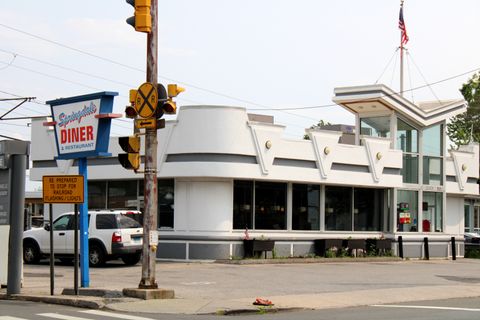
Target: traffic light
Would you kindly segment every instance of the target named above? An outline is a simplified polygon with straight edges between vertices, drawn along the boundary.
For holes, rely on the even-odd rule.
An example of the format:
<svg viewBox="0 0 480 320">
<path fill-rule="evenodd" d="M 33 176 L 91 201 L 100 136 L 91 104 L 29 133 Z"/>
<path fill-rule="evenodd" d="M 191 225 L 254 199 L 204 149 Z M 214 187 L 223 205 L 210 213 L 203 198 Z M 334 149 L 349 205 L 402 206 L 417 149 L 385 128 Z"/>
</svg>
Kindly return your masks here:
<svg viewBox="0 0 480 320">
<path fill-rule="evenodd" d="M 167 92 L 165 88 L 162 84 L 158 83 L 157 85 L 157 89 L 158 101 L 157 106 L 155 112 L 155 118 L 159 119 L 160 118 L 164 115 L 163 105 L 168 99 Z"/>
<path fill-rule="evenodd" d="M 120 163 L 124 168 L 134 170 L 136 171 L 140 165 L 140 153 L 139 155 L 140 148 L 140 138 L 137 136 L 127 136 L 123 137 L 119 137 L 119 144 L 123 151 L 127 152 L 118 154 L 118 159 Z"/>
<path fill-rule="evenodd" d="M 141 32 L 150 33 L 151 31 L 152 20 L 150 12 L 151 4 L 151 0 L 126 0 L 127 3 L 131 5 L 135 8 L 135 15 L 127 19 L 126 22 L 134 27 L 136 31 Z"/>
<path fill-rule="evenodd" d="M 185 91 L 185 88 L 177 86 L 177 84 L 168 84 L 168 97 L 171 98 L 178 96 L 178 94 Z"/>
<path fill-rule="evenodd" d="M 185 91 L 185 89 L 176 85 L 177 84 L 168 84 L 167 89 L 167 100 L 163 102 L 161 109 L 163 110 L 163 113 L 168 114 L 176 114 L 176 108 L 177 110 L 176 104 L 173 100 L 174 97 L 178 96 L 178 94 Z"/>
<path fill-rule="evenodd" d="M 136 118 L 137 116 L 137 112 L 135 106 L 135 99 L 137 92 L 137 90 L 131 89 L 129 92 L 129 100 L 131 104 L 131 105 L 126 107 L 125 112 L 127 118 Z"/>
</svg>

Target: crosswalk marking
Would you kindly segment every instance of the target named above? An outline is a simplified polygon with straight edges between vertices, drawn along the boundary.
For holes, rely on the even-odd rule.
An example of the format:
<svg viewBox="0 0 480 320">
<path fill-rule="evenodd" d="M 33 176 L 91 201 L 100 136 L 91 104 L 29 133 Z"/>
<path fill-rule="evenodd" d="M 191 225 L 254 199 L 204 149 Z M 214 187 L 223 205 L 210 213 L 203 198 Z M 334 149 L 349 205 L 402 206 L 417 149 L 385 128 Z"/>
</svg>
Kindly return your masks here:
<svg viewBox="0 0 480 320">
<path fill-rule="evenodd" d="M 395 308 L 402 308 L 421 309 L 425 309 L 442 310 L 461 311 L 476 312 L 480 312 L 480 309 L 476 308 L 469 308 L 449 307 L 429 306 L 409 305 L 370 305 L 373 307 Z"/>
<path fill-rule="evenodd" d="M 79 317 L 65 315 L 54 313 L 43 313 L 41 314 L 36 314 L 39 316 L 52 318 L 66 320 L 90 320 L 92 319 Z"/>
<path fill-rule="evenodd" d="M 77 311 L 87 315 L 100 316 L 106 318 L 113 318 L 129 320 L 155 320 L 150 318 L 131 315 L 121 314 L 96 310 L 86 310 L 84 311 Z M 51 318 L 63 320 L 91 320 L 91 318 L 72 316 L 56 313 L 42 313 L 34 315 L 37 316 Z M 0 320 L 27 320 L 29 319 L 10 316 L 0 316 Z"/>
<path fill-rule="evenodd" d="M 96 310 L 88 310 L 84 311 L 78 311 L 80 312 L 89 314 L 115 318 L 130 320 L 153 320 L 155 319 L 149 318 L 136 316 L 130 315 L 126 315 L 108 312 Z"/>
</svg>

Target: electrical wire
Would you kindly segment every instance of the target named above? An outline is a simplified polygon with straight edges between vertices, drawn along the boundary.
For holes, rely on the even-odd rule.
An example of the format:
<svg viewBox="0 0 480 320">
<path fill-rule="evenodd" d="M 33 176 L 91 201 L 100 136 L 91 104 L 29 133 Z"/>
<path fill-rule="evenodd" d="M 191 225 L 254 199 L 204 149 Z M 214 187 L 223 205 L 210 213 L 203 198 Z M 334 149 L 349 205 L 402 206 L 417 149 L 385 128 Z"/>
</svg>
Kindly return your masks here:
<svg viewBox="0 0 480 320">
<path fill-rule="evenodd" d="M 87 51 L 75 48 L 56 41 L 51 40 L 10 26 L 0 23 L 0 26 L 29 36 L 76 52 L 110 63 L 132 70 L 140 72 L 145 74 L 145 70 L 139 68 L 133 67 L 123 63 L 88 52 Z M 189 83 L 162 76 L 158 77 L 169 81 L 176 82 L 189 87 L 192 88 L 233 100 L 260 107 L 266 109 L 271 109 L 270 106 L 262 105 L 255 102 L 244 99 L 239 98 L 229 95 L 217 92 L 213 90 L 208 89 Z M 290 115 L 310 120 L 317 121 L 318 119 L 292 113 L 284 112 Z"/>
<path fill-rule="evenodd" d="M 468 71 L 452 76 L 433 82 L 429 83 L 409 89 L 403 90 L 404 93 L 421 89 L 439 84 L 445 82 L 464 76 L 470 74 L 480 71 L 480 67 L 478 68 L 472 69 Z M 313 106 L 303 107 L 291 107 L 287 108 L 269 109 L 263 109 L 264 111 L 269 110 L 273 110 L 277 111 L 284 110 L 301 110 L 321 108 L 336 106 L 336 104 L 330 104 L 326 105 Z M 393 93 L 387 94 L 383 94 L 379 97 L 386 97 L 397 96 L 402 93 L 399 91 L 394 91 Z M 368 101 L 372 99 L 366 98 L 364 99 L 360 99 L 357 101 Z M 255 108 L 250 110 L 256 110 Z"/>
<path fill-rule="evenodd" d="M 6 66 L 0 68 L 0 70 L 4 70 L 11 66 L 15 60 L 17 56 L 17 55 L 12 53 L 13 57 L 11 61 L 7 64 L 6 65 Z"/>
<path fill-rule="evenodd" d="M 160 78 L 179 83 L 195 89 L 203 91 L 233 100 L 239 101 L 244 103 L 261 107 L 262 109 L 246 108 L 251 111 L 274 111 L 285 112 L 294 116 L 316 121 L 318 120 L 310 117 L 309 117 L 287 112 L 285 111 L 316 109 L 336 106 L 336 104 L 330 104 L 315 106 L 294 107 L 280 108 L 273 108 L 244 99 L 239 98 L 221 93 L 182 81 L 179 81 L 168 77 L 160 76 L 158 77 Z M 85 55 L 110 63 L 132 70 L 144 73 L 146 72 L 142 69 L 138 68 L 107 58 L 91 53 L 87 51 L 72 47 L 59 42 L 48 39 L 1 23 L 0 26 L 29 36 Z M 405 90 L 404 93 L 410 91 L 417 90 L 451 80 L 480 70 L 480 68 L 475 68 L 475 69 L 430 83 L 426 82 L 428 84 Z M 37 71 L 29 70 L 26 68 L 23 69 L 57 79 L 93 89 L 98 90 L 98 89 L 68 80 L 45 74 Z M 384 97 L 398 95 L 400 92 L 395 92 L 391 94 L 386 94 L 381 97 Z M 20 67 L 13 65 L 13 67 Z"/>
</svg>

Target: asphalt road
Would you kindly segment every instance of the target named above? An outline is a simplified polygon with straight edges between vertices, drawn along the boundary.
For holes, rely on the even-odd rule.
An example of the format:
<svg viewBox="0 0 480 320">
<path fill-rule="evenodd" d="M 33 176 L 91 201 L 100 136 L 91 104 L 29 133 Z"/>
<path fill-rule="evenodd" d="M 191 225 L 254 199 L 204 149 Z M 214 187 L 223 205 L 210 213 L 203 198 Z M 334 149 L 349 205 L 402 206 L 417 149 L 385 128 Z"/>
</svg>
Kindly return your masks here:
<svg viewBox="0 0 480 320">
<path fill-rule="evenodd" d="M 464 259 L 455 261 L 446 260 L 363 263 L 327 263 L 275 265 L 229 265 L 213 263 L 182 263 L 160 262 L 156 264 L 156 278 L 160 287 L 175 290 L 175 296 L 179 298 L 189 298 L 206 297 L 214 299 L 223 299 L 227 294 L 229 298 L 264 297 L 286 295 L 309 294 L 392 288 L 409 288 L 419 286 L 433 286 L 463 284 L 480 284 L 479 266 L 480 260 L 474 259 Z M 128 267 L 118 262 L 111 262 L 104 268 L 90 268 L 90 288 L 105 288 L 117 290 L 137 287 L 141 277 L 141 265 Z M 49 294 L 49 264 L 24 265 L 25 282 L 22 291 Z M 61 288 L 73 286 L 73 265 L 60 264 L 55 267 L 55 282 L 56 294 L 61 294 Z"/>
<path fill-rule="evenodd" d="M 318 310 L 293 311 L 274 313 L 264 313 L 260 311 L 258 313 L 223 316 L 215 315 L 203 315 L 199 316 L 163 314 L 135 314 L 83 309 L 70 307 L 31 302 L 13 301 L 0 301 L 0 320 L 45 319 L 84 320 L 117 319 L 142 320 L 155 319 L 171 319 L 175 320 L 186 319 L 196 319 L 200 320 L 207 319 L 234 319 L 238 320 L 259 318 L 277 320 L 291 319 L 306 320 L 376 320 L 385 319 L 394 320 L 398 319 L 421 320 L 468 320 L 479 319 L 480 313 L 480 298 L 470 298 L 466 299 L 456 299 L 428 301 L 381 306 L 370 306 L 353 308 Z"/>
</svg>

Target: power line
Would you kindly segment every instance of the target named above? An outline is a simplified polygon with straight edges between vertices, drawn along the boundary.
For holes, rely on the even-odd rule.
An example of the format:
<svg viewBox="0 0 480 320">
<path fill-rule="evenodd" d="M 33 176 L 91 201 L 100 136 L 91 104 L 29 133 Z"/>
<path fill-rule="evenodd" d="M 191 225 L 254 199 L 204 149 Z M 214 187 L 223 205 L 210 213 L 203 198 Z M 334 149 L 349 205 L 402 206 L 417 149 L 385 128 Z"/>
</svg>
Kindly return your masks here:
<svg viewBox="0 0 480 320">
<path fill-rule="evenodd" d="M 262 109 L 246 108 L 251 111 L 275 111 L 284 112 L 291 115 L 307 119 L 316 121 L 317 119 L 288 112 L 286 111 L 316 109 L 337 106 L 336 104 L 329 104 L 314 106 L 297 107 L 277 108 L 273 108 L 248 100 L 221 93 L 182 81 L 176 80 L 168 77 L 160 76 L 158 77 L 170 81 L 177 82 L 195 89 L 207 92 L 208 93 L 224 97 L 233 100 L 239 101 L 244 103 L 261 107 Z M 82 54 L 135 71 L 146 73 L 143 69 L 138 68 L 107 58 L 55 41 L 43 37 L 0 23 L 0 26 L 29 36 Z M 480 68 L 475 68 L 475 69 L 450 77 L 431 83 L 406 90 L 403 90 L 403 92 L 409 92 L 434 85 L 460 77 L 479 70 Z M 45 76 L 72 83 L 78 85 L 97 90 L 100 89 L 86 85 L 57 77 L 36 71 L 12 65 L 14 67 L 41 74 Z M 80 71 L 46 62 L 47 64 L 68 69 L 75 72 L 80 72 Z M 382 96 L 385 97 L 397 95 L 401 93 L 401 92 L 396 92 Z M 109 79 L 101 77 L 105 80 L 114 81 Z M 122 85 L 128 85 L 123 83 L 122 83 Z"/>
<path fill-rule="evenodd" d="M 2 93 L 19 98 L 24 98 L 24 96 L 16 94 L 11 93 L 6 91 L 0 90 L 0 93 Z M 46 106 L 46 104 L 43 100 L 42 102 L 36 101 L 37 100 L 39 100 L 36 98 L 35 97 L 36 100 L 34 100 L 28 101 L 30 102 Z"/>
<path fill-rule="evenodd" d="M 449 77 L 430 83 L 412 88 L 407 90 L 403 90 L 403 94 L 404 93 L 429 87 L 448 81 L 476 72 L 480 70 L 480 68 L 476 68 L 450 77 Z M 329 104 L 325 105 L 314 106 L 300 107 L 279 108 L 275 109 L 261 109 L 264 111 L 270 110 L 274 111 L 291 110 L 302 110 L 323 108 L 335 106 L 338 104 Z M 396 91 L 389 94 L 384 94 L 379 97 L 389 97 L 399 95 L 402 93 L 401 91 Z M 371 98 L 364 98 L 357 101 L 367 101 L 371 100 Z M 249 109 L 253 111 L 260 109 Z"/>
<path fill-rule="evenodd" d="M 43 60 L 31 57 L 21 54 L 2 49 L 0 49 L 0 52 L 2 52 L 24 58 L 24 59 L 32 61 L 46 65 L 62 69 L 73 72 L 79 74 L 107 81 L 131 88 L 136 86 L 134 85 L 123 82 L 111 79 L 98 75 L 96 75 L 82 71 L 72 68 L 53 63 Z"/>
<path fill-rule="evenodd" d="M 88 52 L 84 50 L 78 49 L 71 46 L 66 45 L 57 41 L 55 41 L 30 33 L 7 25 L 0 23 L 0 26 L 29 36 L 76 52 L 101 60 L 107 62 L 132 70 L 140 72 L 145 74 L 145 70 L 130 66 L 126 64 Z M 158 77 L 170 81 L 179 83 L 190 87 L 199 90 L 204 91 L 208 93 L 220 96 L 233 100 L 260 107 L 266 109 L 275 110 L 268 106 L 262 105 L 255 102 L 239 98 L 229 95 L 221 93 L 195 85 L 185 82 L 162 76 Z M 305 119 L 317 121 L 317 119 L 301 115 L 285 112 L 288 114 Z M 282 110 L 278 110 L 282 112 Z"/>
<path fill-rule="evenodd" d="M 1 93 L 7 94 L 12 96 L 21 97 L 21 96 L 16 94 L 0 90 Z M 130 121 L 125 119 L 116 118 L 112 119 L 116 121 L 130 123 Z M 131 127 L 124 126 L 120 124 L 114 124 L 117 126 L 123 128 L 131 129 Z M 30 115 L 23 114 L 16 111 L 15 112 L 15 113 L 20 115 L 28 117 Z M 24 107 L 26 109 L 33 112 L 37 112 L 38 111 L 34 110 Z M 49 117 L 51 115 L 45 115 L 45 117 Z M 34 102 L 36 101 L 32 101 L 30 102 Z M 44 104 L 45 106 L 47 105 L 45 104 Z"/>
</svg>

